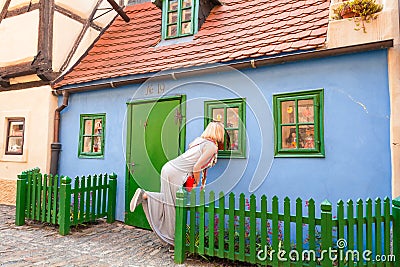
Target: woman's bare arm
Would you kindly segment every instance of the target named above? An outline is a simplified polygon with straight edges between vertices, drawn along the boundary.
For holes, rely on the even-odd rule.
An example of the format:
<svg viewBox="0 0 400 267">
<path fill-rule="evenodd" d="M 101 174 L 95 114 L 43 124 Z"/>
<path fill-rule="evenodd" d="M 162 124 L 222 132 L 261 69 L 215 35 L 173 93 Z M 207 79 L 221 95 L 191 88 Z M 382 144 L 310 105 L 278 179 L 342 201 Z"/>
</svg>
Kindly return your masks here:
<svg viewBox="0 0 400 267">
<path fill-rule="evenodd" d="M 218 147 L 215 145 L 211 143 L 207 144 L 206 143 L 202 149 L 202 154 L 201 156 L 196 163 L 193 168 L 193 173 L 196 184 L 196 187 L 199 183 L 200 177 L 200 172 L 202 171 L 202 167 L 208 163 L 208 162 L 211 158 L 217 151 Z"/>
</svg>

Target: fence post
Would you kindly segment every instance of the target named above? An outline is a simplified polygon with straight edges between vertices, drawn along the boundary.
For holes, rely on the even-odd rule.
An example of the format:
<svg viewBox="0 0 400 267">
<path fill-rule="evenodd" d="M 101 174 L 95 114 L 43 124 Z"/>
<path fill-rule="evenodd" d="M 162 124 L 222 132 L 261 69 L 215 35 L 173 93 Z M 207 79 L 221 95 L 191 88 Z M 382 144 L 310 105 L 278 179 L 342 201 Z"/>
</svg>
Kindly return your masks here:
<svg viewBox="0 0 400 267">
<path fill-rule="evenodd" d="M 174 259 L 175 263 L 180 264 L 184 262 L 185 258 L 186 236 L 186 232 L 187 214 L 185 206 L 185 193 L 182 187 L 176 192 L 176 219 L 175 226 L 174 255 Z"/>
<path fill-rule="evenodd" d="M 322 267 L 329 267 L 333 266 L 333 262 L 330 259 L 328 250 L 332 247 L 332 205 L 328 200 L 324 200 L 321 204 L 321 236 L 322 240 L 321 243 L 322 247 L 321 258 L 323 257 L 322 262 Z"/>
<path fill-rule="evenodd" d="M 60 196 L 59 217 L 59 233 L 62 235 L 68 235 L 70 231 L 70 227 L 71 223 L 70 218 L 70 213 L 71 207 L 70 209 L 71 201 L 71 180 L 72 179 L 67 176 L 66 177 L 62 177 L 61 181 L 60 192 Z M 57 201 L 57 199 L 54 200 Z"/>
<path fill-rule="evenodd" d="M 117 182 L 117 175 L 114 173 L 113 173 L 109 175 L 109 192 L 108 196 L 107 215 L 107 223 L 113 223 L 115 220 L 116 202 Z"/>
<path fill-rule="evenodd" d="M 392 212 L 394 220 L 393 225 L 393 253 L 395 258 L 394 265 L 396 267 L 400 267 L 400 197 L 395 198 L 397 199 L 393 199 L 392 204 Z"/>
<path fill-rule="evenodd" d="M 27 173 L 22 171 L 22 175 L 18 175 L 17 183 L 16 202 L 16 212 L 15 223 L 18 227 L 25 224 L 25 220 L 26 200 L 26 191 Z"/>
</svg>

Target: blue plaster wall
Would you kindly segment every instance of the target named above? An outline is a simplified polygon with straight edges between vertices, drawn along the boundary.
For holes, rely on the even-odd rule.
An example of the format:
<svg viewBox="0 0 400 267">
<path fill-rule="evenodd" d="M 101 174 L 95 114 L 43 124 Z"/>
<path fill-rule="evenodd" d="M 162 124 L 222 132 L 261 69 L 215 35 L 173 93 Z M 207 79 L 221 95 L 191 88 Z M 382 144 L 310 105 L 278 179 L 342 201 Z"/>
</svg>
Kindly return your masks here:
<svg viewBox="0 0 400 267">
<path fill-rule="evenodd" d="M 244 70 L 220 73 L 188 79 L 160 81 L 165 86 L 167 95 L 185 94 L 187 98 L 187 144 L 203 131 L 204 100 L 242 97 L 246 97 L 247 159 L 219 159 L 218 165 L 210 170 L 208 181 L 210 189 L 261 195 L 297 198 L 307 199 L 313 197 L 318 203 L 327 198 L 332 202 L 342 199 L 372 198 L 390 196 L 391 190 L 391 167 L 389 131 L 390 109 L 386 50 L 381 50 L 350 55 L 304 61 Z M 159 94 L 146 95 L 147 84 L 156 87 L 159 82 L 150 82 L 143 86 L 134 85 L 71 95 L 68 107 L 61 114 L 61 141 L 63 145 L 60 160 L 60 174 L 72 176 L 104 172 L 116 172 L 118 176 L 117 219 L 123 221 L 124 217 L 125 150 L 126 138 L 126 102 L 131 99 L 156 98 Z M 324 120 L 325 158 L 273 158 L 274 135 L 271 108 L 273 94 L 316 89 L 324 89 Z M 80 113 L 106 113 L 106 139 L 104 159 L 78 159 L 79 122 Z"/>
</svg>

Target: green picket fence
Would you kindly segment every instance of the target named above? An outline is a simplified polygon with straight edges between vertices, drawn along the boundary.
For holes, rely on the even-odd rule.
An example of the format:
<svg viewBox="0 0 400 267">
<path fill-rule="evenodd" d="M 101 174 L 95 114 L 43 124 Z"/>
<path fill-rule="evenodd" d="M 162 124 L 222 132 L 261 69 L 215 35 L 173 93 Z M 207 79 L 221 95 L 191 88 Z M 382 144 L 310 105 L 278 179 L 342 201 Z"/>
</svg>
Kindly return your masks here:
<svg viewBox="0 0 400 267">
<path fill-rule="evenodd" d="M 303 201 L 299 198 L 293 204 L 294 210 L 290 198 L 285 198 L 282 204 L 275 195 L 270 204 L 266 196 L 262 196 L 258 204 L 253 194 L 248 201 L 242 193 L 237 200 L 233 192 L 226 197 L 222 192 L 216 201 L 214 192 L 210 192 L 207 198 L 203 190 L 198 197 L 195 191 L 188 193 L 180 189 L 177 193 L 176 210 L 175 248 L 174 258 L 176 263 L 183 263 L 187 253 L 212 256 L 238 261 L 261 265 L 290 267 L 313 266 L 329 267 L 334 266 L 358 266 L 377 267 L 400 266 L 400 199 L 393 200 L 393 208 L 390 199 L 358 200 L 355 204 L 351 199 L 345 203 L 339 200 L 334 215 L 332 211 L 332 204 L 325 200 L 320 206 L 320 217 L 316 217 L 317 207 L 314 200 Z M 267 203 L 272 205 L 269 210 Z"/>
<path fill-rule="evenodd" d="M 117 178 L 117 174 L 104 174 L 89 176 L 76 177 L 72 188 L 72 179 L 67 176 L 50 175 L 40 173 L 39 169 L 33 169 L 18 175 L 17 186 L 16 217 L 16 225 L 21 225 L 25 224 L 25 218 L 59 225 L 59 231 L 61 235 L 67 235 L 70 231 L 70 227 L 87 222 L 92 222 L 100 218 L 107 217 L 107 222 L 111 223 L 115 221 L 116 192 Z"/>
</svg>

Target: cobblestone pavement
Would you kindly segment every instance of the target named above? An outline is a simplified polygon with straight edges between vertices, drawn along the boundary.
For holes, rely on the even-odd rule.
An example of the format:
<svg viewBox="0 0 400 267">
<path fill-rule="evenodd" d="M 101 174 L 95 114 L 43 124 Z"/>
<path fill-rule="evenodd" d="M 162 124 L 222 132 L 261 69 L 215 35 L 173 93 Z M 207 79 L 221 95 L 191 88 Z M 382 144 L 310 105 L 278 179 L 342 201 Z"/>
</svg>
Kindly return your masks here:
<svg viewBox="0 0 400 267">
<path fill-rule="evenodd" d="M 151 231 L 140 229 L 117 222 L 109 224 L 101 219 L 97 224 L 84 227 L 72 228 L 71 234 L 67 236 L 60 236 L 56 227 L 26 220 L 26 224 L 22 226 L 15 226 L 15 206 L 0 205 L 0 266 L 202 266 L 206 267 L 215 266 L 231 266 L 224 263 L 210 262 L 201 258 L 187 258 L 183 265 L 175 265 L 173 259 L 173 254 Z"/>
</svg>

